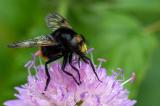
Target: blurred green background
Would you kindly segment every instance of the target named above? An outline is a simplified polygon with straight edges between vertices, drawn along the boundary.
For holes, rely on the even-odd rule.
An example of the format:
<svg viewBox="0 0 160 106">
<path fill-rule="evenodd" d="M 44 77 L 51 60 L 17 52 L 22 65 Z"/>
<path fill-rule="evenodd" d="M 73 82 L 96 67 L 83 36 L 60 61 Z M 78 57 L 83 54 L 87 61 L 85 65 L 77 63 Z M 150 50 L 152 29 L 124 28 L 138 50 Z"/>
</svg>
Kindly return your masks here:
<svg viewBox="0 0 160 106">
<path fill-rule="evenodd" d="M 7 48 L 7 44 L 18 40 L 22 40 L 49 33 L 51 32 L 47 27 L 45 23 L 44 18 L 48 13 L 57 12 L 67 18 L 69 22 L 77 32 L 83 34 L 87 40 L 89 47 L 94 47 L 94 60 L 99 57 L 106 58 L 108 62 L 102 65 L 107 68 L 109 73 L 113 69 L 120 67 L 125 70 L 125 79 L 129 78 L 131 73 L 134 71 L 137 76 L 135 83 L 131 84 L 128 83 L 126 86 L 130 91 L 130 98 L 138 100 L 136 106 L 160 106 L 160 45 L 160 0 L 79 0 L 11 0 L 0 0 L 0 106 L 6 100 L 14 98 L 14 94 L 15 92 L 14 87 L 25 83 L 27 76 L 27 72 L 23 65 L 31 58 L 31 54 L 37 50 L 36 48 L 22 49 L 11 49 Z"/>
</svg>

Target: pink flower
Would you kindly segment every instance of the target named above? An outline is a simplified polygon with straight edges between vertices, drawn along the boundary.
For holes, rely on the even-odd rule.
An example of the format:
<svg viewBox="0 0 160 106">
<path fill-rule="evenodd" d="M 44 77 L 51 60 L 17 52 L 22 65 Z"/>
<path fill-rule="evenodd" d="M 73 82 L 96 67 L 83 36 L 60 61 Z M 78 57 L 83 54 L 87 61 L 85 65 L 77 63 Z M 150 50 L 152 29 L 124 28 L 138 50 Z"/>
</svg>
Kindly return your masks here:
<svg viewBox="0 0 160 106">
<path fill-rule="evenodd" d="M 136 102 L 137 101 L 128 99 L 128 96 L 129 92 L 125 89 L 123 87 L 124 84 L 127 83 L 120 80 L 116 78 L 121 75 L 121 71 L 117 72 L 112 72 L 114 73 L 110 76 L 106 74 L 106 69 L 102 68 L 100 62 L 100 65 L 96 67 L 96 71 L 99 77 L 102 82 L 98 81 L 90 65 L 83 62 L 81 62 L 81 64 L 80 69 L 77 63 L 75 63 L 75 67 L 79 68 L 81 78 L 82 83 L 78 86 L 73 79 L 69 76 L 62 72 L 61 68 L 61 64 L 57 62 L 54 62 L 54 63 L 50 65 L 49 70 L 51 76 L 51 80 L 48 87 L 46 91 L 44 91 L 46 80 L 45 70 L 43 65 L 36 67 L 37 71 L 36 75 L 32 75 L 29 73 L 28 79 L 28 83 L 25 84 L 20 87 L 16 87 L 16 89 L 19 93 L 15 95 L 18 99 L 6 101 L 4 104 L 7 106 L 77 106 L 129 106 L 133 106 Z M 78 74 L 77 76 L 75 72 L 68 64 L 66 67 L 66 71 L 67 71 L 74 74 L 78 81 Z M 134 79 L 135 75 L 133 74 L 132 76 L 127 82 L 130 81 Z"/>
</svg>

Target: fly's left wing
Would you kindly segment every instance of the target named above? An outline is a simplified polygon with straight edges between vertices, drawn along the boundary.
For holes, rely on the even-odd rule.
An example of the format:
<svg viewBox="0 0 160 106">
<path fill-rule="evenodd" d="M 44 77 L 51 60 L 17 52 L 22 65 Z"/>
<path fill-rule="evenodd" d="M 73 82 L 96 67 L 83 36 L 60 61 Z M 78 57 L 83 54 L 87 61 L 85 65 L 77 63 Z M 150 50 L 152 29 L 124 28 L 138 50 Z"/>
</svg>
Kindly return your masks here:
<svg viewBox="0 0 160 106">
<path fill-rule="evenodd" d="M 59 14 L 55 13 L 51 13 L 53 14 L 48 14 L 50 15 L 46 16 L 46 23 L 49 28 L 53 31 L 54 31 L 61 27 L 65 27 L 72 28 L 69 24 L 66 19 Z"/>
<path fill-rule="evenodd" d="M 21 41 L 13 43 L 9 45 L 8 46 L 8 47 L 13 48 L 25 48 L 34 47 L 49 46 L 56 45 L 56 41 L 49 36 L 38 36 L 40 37 L 36 37 L 32 39 Z"/>
</svg>

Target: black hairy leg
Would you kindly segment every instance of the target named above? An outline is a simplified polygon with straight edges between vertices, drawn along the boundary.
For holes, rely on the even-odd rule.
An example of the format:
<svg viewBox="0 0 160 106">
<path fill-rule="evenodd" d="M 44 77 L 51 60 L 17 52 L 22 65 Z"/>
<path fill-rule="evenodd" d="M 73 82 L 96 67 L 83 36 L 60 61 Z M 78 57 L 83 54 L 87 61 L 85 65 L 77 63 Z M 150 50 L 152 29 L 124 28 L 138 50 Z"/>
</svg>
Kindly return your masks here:
<svg viewBox="0 0 160 106">
<path fill-rule="evenodd" d="M 80 56 L 78 59 L 78 65 L 80 69 L 80 64 L 81 58 Z"/>
<path fill-rule="evenodd" d="M 77 72 L 79 80 L 80 85 L 81 83 L 79 70 L 72 64 L 72 61 L 73 53 L 70 53 L 69 56 L 69 63 L 72 68 Z"/>
<path fill-rule="evenodd" d="M 89 60 L 91 59 L 86 56 L 82 54 L 80 54 L 81 57 L 84 62 L 88 63 L 88 60 L 90 64 L 95 75 L 100 82 L 102 82 L 99 78 L 97 74 L 94 66 L 91 60 Z"/>
<path fill-rule="evenodd" d="M 62 55 L 58 55 L 56 56 L 55 56 L 51 58 L 49 58 L 49 59 L 45 64 L 45 70 L 47 78 L 45 88 L 44 90 L 46 91 L 50 81 L 50 75 L 48 69 L 48 64 L 62 57 Z"/>
<path fill-rule="evenodd" d="M 65 55 L 64 53 L 64 57 L 62 65 L 62 71 L 73 78 L 75 82 L 79 85 L 80 85 L 80 84 L 73 75 L 73 74 L 70 73 L 65 70 L 66 65 L 68 61 L 68 57 L 69 59 L 68 54 L 67 52 Z"/>
</svg>

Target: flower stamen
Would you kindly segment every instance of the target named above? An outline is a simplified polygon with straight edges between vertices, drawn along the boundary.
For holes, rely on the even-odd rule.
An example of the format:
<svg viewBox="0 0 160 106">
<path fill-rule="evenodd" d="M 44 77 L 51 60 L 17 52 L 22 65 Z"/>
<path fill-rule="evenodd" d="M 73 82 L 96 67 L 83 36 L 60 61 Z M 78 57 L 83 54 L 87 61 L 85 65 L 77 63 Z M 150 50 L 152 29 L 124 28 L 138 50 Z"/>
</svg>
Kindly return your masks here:
<svg viewBox="0 0 160 106">
<path fill-rule="evenodd" d="M 89 48 L 87 52 L 87 54 L 91 53 L 94 49 L 95 48 Z"/>
<path fill-rule="evenodd" d="M 124 86 L 126 83 L 135 81 L 136 77 L 136 74 L 133 72 L 130 78 L 121 84 L 121 86 Z"/>
<path fill-rule="evenodd" d="M 107 61 L 107 60 L 103 58 L 99 58 L 97 59 L 99 62 L 98 69 L 100 69 L 102 65 L 102 63 Z"/>
</svg>

